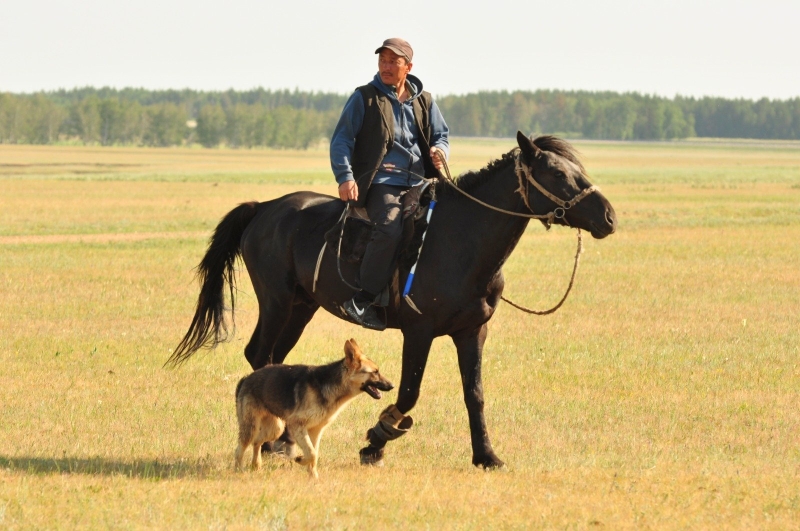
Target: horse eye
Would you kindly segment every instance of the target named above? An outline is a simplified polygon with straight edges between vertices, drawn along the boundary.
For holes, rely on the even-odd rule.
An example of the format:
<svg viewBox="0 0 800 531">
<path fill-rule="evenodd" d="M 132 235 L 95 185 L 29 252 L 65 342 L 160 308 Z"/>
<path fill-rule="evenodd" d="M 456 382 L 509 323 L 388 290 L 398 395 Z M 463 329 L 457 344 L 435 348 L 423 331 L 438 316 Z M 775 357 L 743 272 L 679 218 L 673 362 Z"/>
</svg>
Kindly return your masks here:
<svg viewBox="0 0 800 531">
<path fill-rule="evenodd" d="M 562 180 L 566 179 L 566 175 L 561 171 L 558 171 L 558 169 L 555 173 L 555 177 Z"/>
</svg>

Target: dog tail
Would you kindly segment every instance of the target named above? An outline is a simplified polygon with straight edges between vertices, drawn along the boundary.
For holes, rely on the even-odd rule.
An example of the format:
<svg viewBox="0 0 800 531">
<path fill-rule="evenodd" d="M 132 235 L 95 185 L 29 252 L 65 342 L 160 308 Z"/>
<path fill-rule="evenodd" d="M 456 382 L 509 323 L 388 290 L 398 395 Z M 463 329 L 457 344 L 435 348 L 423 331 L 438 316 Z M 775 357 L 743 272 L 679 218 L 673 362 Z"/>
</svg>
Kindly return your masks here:
<svg viewBox="0 0 800 531">
<path fill-rule="evenodd" d="M 197 276 L 201 283 L 201 288 L 194 316 L 188 331 L 165 364 L 175 367 L 181 364 L 201 348 L 212 348 L 228 339 L 228 325 L 225 319 L 225 288 L 227 283 L 230 295 L 231 324 L 233 324 L 235 301 L 235 262 L 241 254 L 241 240 L 245 229 L 256 215 L 259 202 L 249 202 L 241 204 L 228 213 L 220 222 L 216 228 L 208 246 L 207 252 L 197 268 Z"/>
</svg>

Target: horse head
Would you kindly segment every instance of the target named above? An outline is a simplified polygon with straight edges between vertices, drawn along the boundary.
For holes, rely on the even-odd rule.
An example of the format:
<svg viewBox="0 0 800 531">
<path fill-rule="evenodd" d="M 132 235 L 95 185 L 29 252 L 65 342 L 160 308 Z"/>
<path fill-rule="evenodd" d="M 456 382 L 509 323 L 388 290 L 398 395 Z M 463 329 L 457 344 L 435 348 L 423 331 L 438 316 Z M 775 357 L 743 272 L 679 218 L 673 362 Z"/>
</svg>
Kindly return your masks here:
<svg viewBox="0 0 800 531">
<path fill-rule="evenodd" d="M 536 214 L 553 213 L 549 220 L 543 220 L 546 226 L 552 223 L 588 230 L 594 238 L 601 239 L 613 233 L 616 229 L 616 214 L 610 203 L 588 179 L 584 168 L 574 148 L 566 141 L 550 135 L 545 135 L 532 139 L 518 131 L 517 139 L 520 150 L 517 169 L 521 183 L 521 193 L 531 211 Z"/>
</svg>

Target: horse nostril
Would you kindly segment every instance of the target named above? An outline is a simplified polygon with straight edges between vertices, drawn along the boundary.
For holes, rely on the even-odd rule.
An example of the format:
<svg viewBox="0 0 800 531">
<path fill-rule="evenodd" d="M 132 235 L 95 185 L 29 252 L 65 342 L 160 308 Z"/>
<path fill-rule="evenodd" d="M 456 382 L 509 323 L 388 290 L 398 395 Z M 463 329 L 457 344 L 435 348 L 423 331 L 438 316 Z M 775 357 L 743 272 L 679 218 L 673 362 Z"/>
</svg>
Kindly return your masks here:
<svg viewBox="0 0 800 531">
<path fill-rule="evenodd" d="M 614 226 L 615 224 L 615 216 L 611 211 L 607 210 L 606 213 L 605 218 L 609 225 Z"/>
</svg>

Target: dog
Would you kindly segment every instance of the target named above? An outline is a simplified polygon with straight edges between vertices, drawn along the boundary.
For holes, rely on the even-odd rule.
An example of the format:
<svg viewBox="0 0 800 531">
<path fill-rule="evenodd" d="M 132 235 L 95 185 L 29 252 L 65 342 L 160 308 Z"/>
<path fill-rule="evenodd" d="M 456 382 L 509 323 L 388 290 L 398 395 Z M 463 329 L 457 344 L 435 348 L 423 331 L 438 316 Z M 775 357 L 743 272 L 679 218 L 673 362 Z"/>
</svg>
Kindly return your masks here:
<svg viewBox="0 0 800 531">
<path fill-rule="evenodd" d="M 354 339 L 350 339 L 344 344 L 345 358 L 323 366 L 291 365 L 268 365 L 241 379 L 236 388 L 236 406 L 239 429 L 239 440 L 235 455 L 235 467 L 242 470 L 245 450 L 249 447 L 253 448 L 252 469 L 257 471 L 262 463 L 260 450 L 263 443 L 277 440 L 285 428 L 303 451 L 302 457 L 296 458 L 297 462 L 308 467 L 310 477 L 318 478 L 317 466 L 320 439 L 323 431 L 337 416 L 347 403 L 363 391 L 374 399 L 381 399 L 381 391 L 391 391 L 394 385 L 381 375 L 376 364 L 365 357 Z"/>
</svg>

